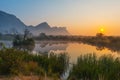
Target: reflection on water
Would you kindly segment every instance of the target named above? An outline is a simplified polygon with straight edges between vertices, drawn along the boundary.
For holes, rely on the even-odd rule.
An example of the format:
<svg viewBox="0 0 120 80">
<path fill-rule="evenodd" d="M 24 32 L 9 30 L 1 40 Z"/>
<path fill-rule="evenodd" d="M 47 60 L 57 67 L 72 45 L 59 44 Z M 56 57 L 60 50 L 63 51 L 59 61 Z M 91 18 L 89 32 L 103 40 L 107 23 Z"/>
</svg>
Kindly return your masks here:
<svg viewBox="0 0 120 80">
<path fill-rule="evenodd" d="M 4 46 L 8 48 L 12 47 L 12 41 L 0 40 L 0 43 L 2 44 L 3 42 Z M 1 45 L 0 44 L 0 48 L 2 48 L 3 45 Z"/>
<path fill-rule="evenodd" d="M 70 61 L 72 62 L 76 62 L 78 56 L 85 54 L 93 53 L 97 55 L 98 57 L 102 55 L 110 54 L 116 57 L 120 56 L 120 52 L 118 51 L 114 51 L 110 50 L 107 48 L 103 47 L 93 46 L 86 44 L 74 42 L 62 42 L 54 41 L 56 42 L 50 41 L 51 42 L 47 41 L 38 41 L 37 43 L 36 41 L 36 46 L 34 50 L 35 51 L 40 52 L 44 52 L 42 53 L 47 52 L 53 52 L 57 53 L 66 52 L 68 53 L 70 57 Z"/>
<path fill-rule="evenodd" d="M 76 61 L 77 57 L 81 55 L 92 53 L 96 54 L 98 57 L 102 55 L 109 54 L 111 54 L 117 57 L 118 56 L 120 55 L 116 52 L 111 52 L 111 50 L 109 50 L 106 48 L 105 48 L 101 50 L 97 50 L 97 47 L 85 44 L 80 43 L 82 44 L 77 43 L 73 43 L 73 44 L 70 43 L 68 48 L 67 51 L 70 55 L 71 57 L 71 61 L 73 61 L 71 62 Z"/>
<path fill-rule="evenodd" d="M 68 42 L 60 41 L 62 42 L 56 41 L 36 41 L 35 48 L 34 47 L 34 52 L 43 52 L 41 53 L 50 52 L 56 52 L 54 53 L 66 52 L 68 53 L 70 57 L 70 61 L 72 62 L 76 62 L 77 57 L 81 55 L 92 53 L 98 54 L 97 55 L 98 57 L 105 54 L 111 54 L 116 57 L 120 56 L 120 49 L 117 49 L 117 51 L 114 51 L 115 48 L 114 47 L 112 51 L 112 48 L 110 51 L 110 48 L 106 48 L 102 46 L 93 46 L 86 44 L 74 42 Z M 7 47 L 12 47 L 12 42 L 10 41 L 0 41 L 1 42 L 3 42 L 6 46 Z"/>
<path fill-rule="evenodd" d="M 38 41 L 40 42 L 36 42 L 35 46 L 34 51 L 39 52 L 45 53 L 45 52 L 58 51 L 66 51 L 66 49 L 68 46 L 68 44 L 64 42 L 54 42 L 42 41 Z"/>
<path fill-rule="evenodd" d="M 111 44 L 104 45 L 98 44 L 89 44 L 92 46 L 96 46 L 96 49 L 99 50 L 104 50 L 106 48 L 112 51 L 112 52 L 116 52 L 120 53 L 120 44 L 114 44 L 113 46 L 113 42 L 111 46 Z"/>
</svg>

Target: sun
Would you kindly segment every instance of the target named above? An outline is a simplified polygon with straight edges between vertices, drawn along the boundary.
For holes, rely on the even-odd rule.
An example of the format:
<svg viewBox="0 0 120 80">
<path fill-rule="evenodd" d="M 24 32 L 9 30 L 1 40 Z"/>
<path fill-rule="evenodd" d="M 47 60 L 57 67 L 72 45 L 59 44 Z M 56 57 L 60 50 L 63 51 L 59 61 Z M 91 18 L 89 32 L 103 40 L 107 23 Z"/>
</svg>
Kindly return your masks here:
<svg viewBox="0 0 120 80">
<path fill-rule="evenodd" d="M 105 29 L 105 26 L 104 25 L 100 25 L 99 31 L 100 33 L 104 33 L 105 31 L 104 27 Z"/>
<path fill-rule="evenodd" d="M 104 28 L 102 28 L 101 27 L 100 32 L 104 32 Z"/>
</svg>

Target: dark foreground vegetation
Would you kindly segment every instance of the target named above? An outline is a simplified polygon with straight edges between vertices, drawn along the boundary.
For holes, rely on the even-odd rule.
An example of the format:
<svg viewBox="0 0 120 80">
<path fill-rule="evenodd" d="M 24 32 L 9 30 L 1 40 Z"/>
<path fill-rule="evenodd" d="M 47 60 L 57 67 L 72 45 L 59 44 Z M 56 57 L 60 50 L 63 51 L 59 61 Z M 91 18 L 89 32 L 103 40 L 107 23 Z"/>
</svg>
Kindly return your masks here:
<svg viewBox="0 0 120 80">
<path fill-rule="evenodd" d="M 48 55 L 35 55 L 31 54 L 26 51 L 22 51 L 17 49 L 12 49 L 13 48 L 9 49 L 4 49 L 0 50 L 0 75 L 12 75 L 10 76 L 15 75 L 22 75 L 29 76 L 33 75 L 42 76 L 48 76 L 59 79 L 61 76 L 66 70 L 68 66 L 69 62 L 69 58 L 66 53 L 62 54 L 58 54 L 50 53 L 48 57 Z"/>
<path fill-rule="evenodd" d="M 62 54 L 57 54 L 51 53 L 48 55 L 34 55 L 29 53 L 29 52 L 21 50 L 10 48 L 12 49 L 4 49 L 0 50 L 0 75 L 7 76 L 17 76 L 21 75 L 26 76 L 30 76 L 34 75 L 40 77 L 45 77 L 45 76 L 53 78 L 50 80 L 59 80 L 61 76 L 65 73 L 68 67 L 69 63 L 69 59 L 68 55 L 64 53 Z M 92 54 L 87 54 L 89 55 L 82 55 L 80 56 L 75 64 L 73 64 L 73 66 L 69 74 L 68 80 L 120 80 L 120 58 L 114 58 L 114 57 L 110 55 L 102 56 L 99 59 L 96 55 Z M 34 80 L 38 80 L 40 79 L 36 79 Z M 41 79 L 39 80 L 43 80 L 45 79 Z M 23 79 L 26 80 L 28 79 Z"/>
<path fill-rule="evenodd" d="M 114 57 L 110 55 L 104 56 L 106 55 L 99 57 L 101 58 L 97 58 L 96 55 L 88 54 L 89 55 L 84 55 L 79 57 L 76 64 L 74 64 L 69 76 L 69 79 L 67 80 L 120 80 L 120 58 L 112 58 Z"/>
</svg>

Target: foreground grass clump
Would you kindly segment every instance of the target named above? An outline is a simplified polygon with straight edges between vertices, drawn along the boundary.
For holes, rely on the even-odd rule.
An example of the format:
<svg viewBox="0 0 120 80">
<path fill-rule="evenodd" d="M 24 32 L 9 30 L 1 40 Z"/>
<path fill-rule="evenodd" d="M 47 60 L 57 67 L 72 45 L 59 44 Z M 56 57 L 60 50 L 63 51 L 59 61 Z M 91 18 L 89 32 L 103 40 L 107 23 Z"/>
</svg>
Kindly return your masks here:
<svg viewBox="0 0 120 80">
<path fill-rule="evenodd" d="M 61 75 L 66 71 L 68 63 L 69 63 L 69 57 L 65 54 L 55 54 L 51 53 L 49 57 L 46 55 L 35 55 L 31 54 L 26 51 L 23 51 L 15 49 L 3 49 L 1 50 L 0 51 L 0 75 L 26 75 L 28 76 L 32 74 L 33 75 L 37 75 L 44 76 L 44 75 L 52 77 L 54 76 L 55 77 L 60 78 Z"/>
<path fill-rule="evenodd" d="M 120 58 L 118 58 L 114 59 L 111 55 L 105 56 L 106 55 L 99 57 L 101 58 L 97 58 L 96 55 L 88 54 L 89 55 L 80 56 L 78 59 L 76 64 L 74 64 L 72 70 L 71 69 L 70 75 L 68 80 L 120 80 Z"/>
</svg>

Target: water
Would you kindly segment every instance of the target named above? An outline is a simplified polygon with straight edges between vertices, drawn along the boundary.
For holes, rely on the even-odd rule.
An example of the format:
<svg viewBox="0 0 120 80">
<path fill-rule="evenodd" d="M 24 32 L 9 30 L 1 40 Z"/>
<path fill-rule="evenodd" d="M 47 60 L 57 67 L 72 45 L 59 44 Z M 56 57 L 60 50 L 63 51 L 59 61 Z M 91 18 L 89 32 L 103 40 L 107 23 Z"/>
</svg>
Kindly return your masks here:
<svg viewBox="0 0 120 80">
<path fill-rule="evenodd" d="M 2 40 L 0 40 L 0 43 L 4 43 L 4 44 L 7 48 L 12 47 L 12 41 Z M 0 46 L 1 48 L 1 44 Z"/>
<path fill-rule="evenodd" d="M 97 55 L 98 57 L 104 55 L 108 55 L 110 54 L 116 57 L 120 57 L 120 51 L 114 51 L 107 49 L 109 48 L 104 48 L 102 49 L 98 47 L 89 45 L 88 44 L 84 44 L 80 42 L 72 42 L 56 41 L 36 41 L 35 48 L 33 49 L 33 53 L 38 53 L 38 52 L 42 53 L 46 53 L 55 52 L 57 54 L 66 52 L 64 53 L 68 53 L 68 54 L 70 58 L 70 63 L 75 63 L 77 59 L 77 57 L 81 56 L 79 55 L 89 54 L 93 53 Z M 0 41 L 0 42 L 4 43 L 6 47 L 12 47 L 12 41 Z"/>
<path fill-rule="evenodd" d="M 57 53 L 55 54 L 64 52 L 68 53 L 68 54 L 70 57 L 70 61 L 71 63 L 76 62 L 78 56 L 79 57 L 81 55 L 94 53 L 95 54 L 99 57 L 103 55 L 109 55 L 110 54 L 116 57 L 120 56 L 120 52 L 118 51 L 114 51 L 107 49 L 109 48 L 104 48 L 102 49 L 95 46 L 87 45 L 89 44 L 84 44 L 80 42 L 64 42 L 54 41 L 56 42 L 52 41 L 50 42 L 48 41 L 38 41 L 37 40 L 36 45 L 34 49 L 34 51 L 39 52 L 45 53 L 46 52 L 53 52 Z"/>
</svg>

